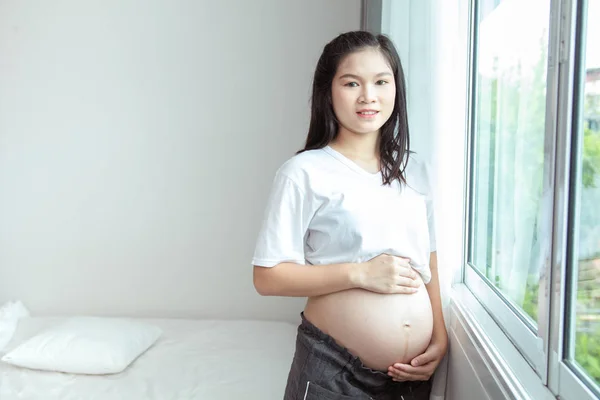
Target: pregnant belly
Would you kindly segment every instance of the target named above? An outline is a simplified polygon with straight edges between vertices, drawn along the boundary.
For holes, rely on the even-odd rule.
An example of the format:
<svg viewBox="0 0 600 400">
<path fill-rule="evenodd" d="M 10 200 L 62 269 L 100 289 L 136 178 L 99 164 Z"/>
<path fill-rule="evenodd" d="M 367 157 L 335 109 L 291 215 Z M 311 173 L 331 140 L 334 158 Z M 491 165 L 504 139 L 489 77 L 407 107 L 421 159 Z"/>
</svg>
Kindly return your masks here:
<svg viewBox="0 0 600 400">
<path fill-rule="evenodd" d="M 433 318 L 430 300 L 425 286 L 422 282 L 419 291 L 413 294 L 380 294 L 360 289 L 347 290 L 309 299 L 304 312 L 307 319 L 354 355 L 360 358 L 363 364 L 372 369 L 386 371 L 388 367 L 397 362 L 408 363 L 416 356 L 421 355 L 430 343 L 433 325 Z"/>
</svg>

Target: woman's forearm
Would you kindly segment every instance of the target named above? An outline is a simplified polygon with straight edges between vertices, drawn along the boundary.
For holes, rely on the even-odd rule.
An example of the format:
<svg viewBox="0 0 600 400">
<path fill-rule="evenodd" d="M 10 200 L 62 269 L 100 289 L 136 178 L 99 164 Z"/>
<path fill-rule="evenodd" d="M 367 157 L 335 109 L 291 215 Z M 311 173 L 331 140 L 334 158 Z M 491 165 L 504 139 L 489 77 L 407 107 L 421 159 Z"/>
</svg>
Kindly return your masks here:
<svg viewBox="0 0 600 400">
<path fill-rule="evenodd" d="M 317 265 L 308 267 L 291 263 L 283 263 L 271 268 L 254 266 L 254 285 L 259 294 L 267 296 L 309 297 L 322 295 L 358 287 L 357 279 L 359 270 L 358 264 L 345 264 Z"/>
<path fill-rule="evenodd" d="M 431 303 L 433 314 L 433 336 L 437 339 L 447 340 L 447 333 L 442 310 L 439 277 L 437 263 L 437 253 L 432 251 L 430 258 L 431 280 L 426 286 Z"/>
</svg>

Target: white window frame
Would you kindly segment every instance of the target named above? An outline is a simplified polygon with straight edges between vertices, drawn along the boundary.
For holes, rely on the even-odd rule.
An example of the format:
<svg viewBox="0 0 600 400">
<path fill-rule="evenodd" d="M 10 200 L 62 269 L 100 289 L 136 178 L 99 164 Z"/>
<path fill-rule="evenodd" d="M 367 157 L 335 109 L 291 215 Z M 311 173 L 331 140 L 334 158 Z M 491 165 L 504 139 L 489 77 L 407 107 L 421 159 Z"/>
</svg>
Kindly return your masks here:
<svg viewBox="0 0 600 400">
<path fill-rule="evenodd" d="M 567 233 L 569 229 L 569 202 L 572 194 L 570 186 L 570 166 L 572 154 L 571 137 L 576 134 L 582 115 L 575 102 L 583 91 L 583 70 L 578 68 L 581 55 L 585 48 L 585 43 L 582 36 L 586 28 L 584 15 L 588 0 L 562 0 L 560 47 L 558 55 L 558 62 L 560 66 L 559 85 L 562 95 L 558 107 L 558 135 L 557 170 L 557 182 L 555 192 L 556 203 L 554 241 L 554 249 L 552 261 L 552 276 L 561 282 L 551 294 L 550 314 L 549 370 L 548 387 L 562 399 L 571 400 L 579 400 L 598 399 L 600 395 L 598 388 L 590 389 L 594 386 L 590 378 L 583 373 L 578 373 L 578 367 L 564 360 L 569 316 L 567 310 L 570 293 L 575 293 L 569 289 L 573 275 L 567 276 L 569 257 L 567 244 L 569 239 Z M 582 155 L 578 154 L 578 162 Z M 576 244 L 577 233 L 574 239 Z"/>
<path fill-rule="evenodd" d="M 553 200 L 544 206 L 544 214 L 552 219 L 552 232 L 549 261 L 540 275 L 546 278 L 540 283 L 538 328 L 535 332 L 519 310 L 501 296 L 496 288 L 490 285 L 478 269 L 466 262 L 470 245 L 471 215 L 470 207 L 473 155 L 471 149 L 474 133 L 474 106 L 476 89 L 473 85 L 475 73 L 476 45 L 474 32 L 477 24 L 477 0 L 470 0 L 469 90 L 467 112 L 466 185 L 464 214 L 468 221 L 465 228 L 462 271 L 453 287 L 453 300 L 458 304 L 475 332 L 474 336 L 487 350 L 490 363 L 507 386 L 507 395 L 512 398 L 551 399 L 557 396 L 566 400 L 590 400 L 599 398 L 589 378 L 576 372 L 577 368 L 564 361 L 564 346 L 566 335 L 566 307 L 569 294 L 566 272 L 569 261 L 567 252 L 569 219 L 571 146 L 572 120 L 581 116 L 574 114 L 573 105 L 582 84 L 574 77 L 582 71 L 577 71 L 578 51 L 583 50 L 581 39 L 582 25 L 582 11 L 587 4 L 587 0 L 551 0 L 551 7 L 548 58 L 546 111 L 546 155 L 550 157 L 551 168 L 544 174 L 544 189 L 553 195 Z"/>
</svg>

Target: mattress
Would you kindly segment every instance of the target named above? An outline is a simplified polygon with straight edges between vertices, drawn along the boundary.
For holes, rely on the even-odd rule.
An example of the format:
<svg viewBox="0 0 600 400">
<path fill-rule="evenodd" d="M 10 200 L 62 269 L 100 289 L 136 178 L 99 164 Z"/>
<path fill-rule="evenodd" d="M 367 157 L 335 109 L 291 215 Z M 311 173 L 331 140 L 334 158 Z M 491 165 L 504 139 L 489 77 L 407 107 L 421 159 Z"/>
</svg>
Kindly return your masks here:
<svg viewBox="0 0 600 400">
<path fill-rule="evenodd" d="M 248 400 L 282 400 L 288 371 L 293 357 L 296 331 L 296 325 L 283 322 L 240 320 L 192 320 L 170 319 L 143 319 L 143 321 L 157 325 L 164 331 L 162 337 L 123 372 L 115 375 L 87 376 L 25 369 L 0 362 L 0 400 L 50 400 L 54 399 L 69 400 L 138 400 L 184 400 L 188 399 L 225 400 L 243 399 Z M 60 318 L 37 318 L 22 318 L 6 350 L 12 348 L 47 327 L 61 321 Z"/>
</svg>

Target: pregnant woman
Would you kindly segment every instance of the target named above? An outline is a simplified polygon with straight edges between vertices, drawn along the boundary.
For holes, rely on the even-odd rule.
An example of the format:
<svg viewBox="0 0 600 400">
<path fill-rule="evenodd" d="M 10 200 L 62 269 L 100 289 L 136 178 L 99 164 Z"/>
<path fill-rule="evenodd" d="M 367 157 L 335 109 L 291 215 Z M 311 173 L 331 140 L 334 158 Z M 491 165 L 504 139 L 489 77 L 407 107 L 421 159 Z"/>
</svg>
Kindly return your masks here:
<svg viewBox="0 0 600 400">
<path fill-rule="evenodd" d="M 410 152 L 404 76 L 400 60 L 392 42 L 385 36 L 356 31 L 340 35 L 325 46 L 314 73 L 310 125 L 305 147 L 285 162 L 276 173 L 253 258 L 255 287 L 260 295 L 308 297 L 298 329 L 295 352 L 287 382 L 284 400 L 349 399 L 428 399 L 432 374 L 445 354 L 448 340 L 441 309 L 431 195 L 426 169 Z"/>
</svg>

